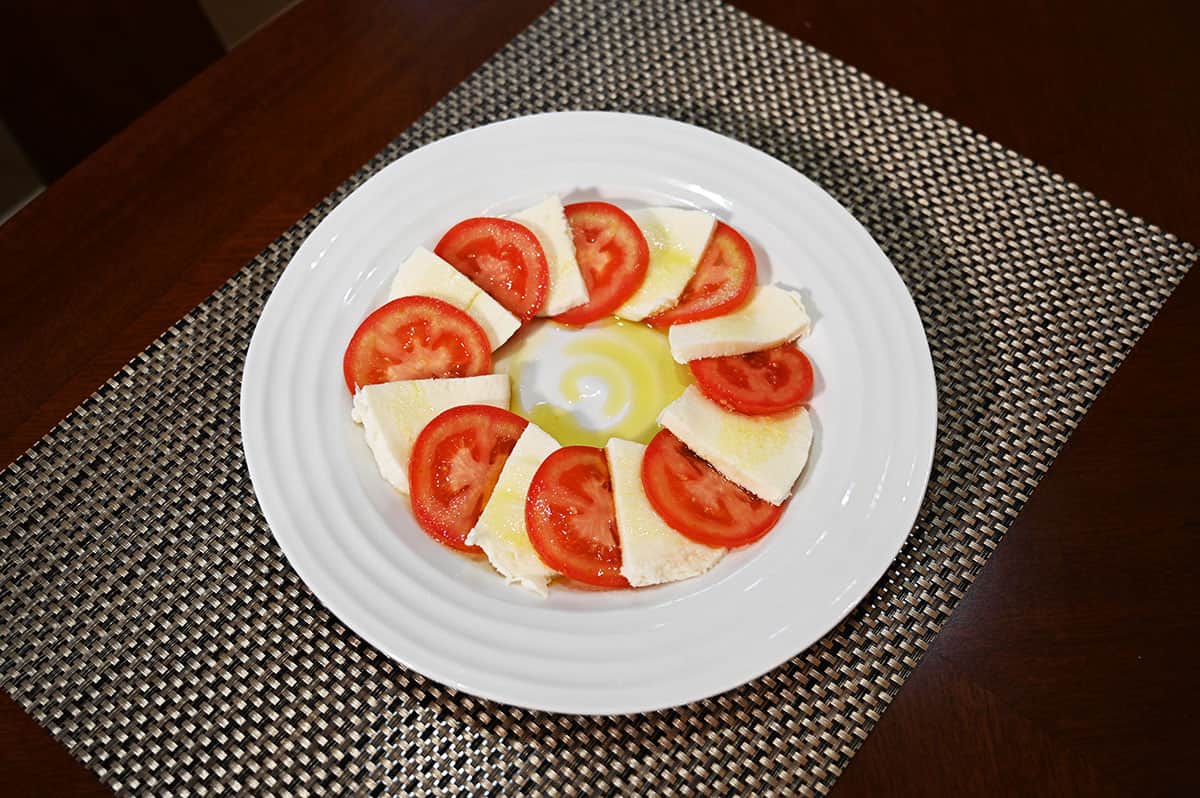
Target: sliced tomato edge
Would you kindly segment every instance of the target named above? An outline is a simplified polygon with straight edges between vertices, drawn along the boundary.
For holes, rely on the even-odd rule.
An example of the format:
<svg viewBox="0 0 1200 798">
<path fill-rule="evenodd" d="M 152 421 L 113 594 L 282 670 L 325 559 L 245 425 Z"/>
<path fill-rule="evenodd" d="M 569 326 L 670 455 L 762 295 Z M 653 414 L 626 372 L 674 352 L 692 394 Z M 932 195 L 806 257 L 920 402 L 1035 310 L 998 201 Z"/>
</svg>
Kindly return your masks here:
<svg viewBox="0 0 1200 798">
<path fill-rule="evenodd" d="M 705 320 L 725 315 L 736 310 L 746 303 L 757 281 L 757 260 L 749 243 L 742 234 L 733 227 L 719 220 L 708 245 L 711 246 L 716 237 L 727 232 L 733 236 L 734 246 L 740 249 L 744 249 L 751 267 L 747 270 L 735 294 L 723 302 L 702 310 L 680 313 L 677 305 L 644 319 L 646 324 L 659 329 L 675 325 Z M 685 284 L 684 293 L 688 290 Z"/>
<path fill-rule="evenodd" d="M 527 322 L 536 317 L 548 301 L 550 290 L 550 271 L 548 259 L 537 235 L 527 226 L 515 220 L 502 217 L 478 216 L 465 219 L 455 224 L 442 235 L 434 248 L 434 253 L 453 266 L 450 260 L 443 255 L 443 245 L 450 236 L 460 228 L 471 223 L 488 222 L 517 227 L 530 236 L 541 258 L 541 263 L 544 267 L 540 272 L 540 279 L 535 280 L 536 300 L 530 310 L 519 314 L 515 313 L 496 298 L 486 287 L 472 281 L 522 322 Z"/>
<path fill-rule="evenodd" d="M 647 478 L 652 449 L 660 438 L 667 441 L 663 433 L 678 437 L 663 427 L 647 445 L 642 464 L 641 478 L 644 491 L 651 506 L 663 521 L 675 531 L 694 542 L 718 548 L 736 548 L 756 542 L 761 539 L 776 526 L 783 513 L 784 505 L 772 505 L 764 500 L 758 499 L 775 508 L 775 511 L 761 527 L 752 527 L 751 532 L 740 537 L 731 538 L 713 535 L 687 527 L 681 527 L 672 522 L 670 518 L 674 515 L 657 494 L 657 488 L 651 488 L 655 481 Z M 745 490 L 718 472 L 719 475 L 739 490 Z M 657 447 L 669 446 L 669 442 L 658 443 Z"/>
<path fill-rule="evenodd" d="M 648 272 L 649 258 L 649 246 L 641 229 L 628 213 L 615 204 L 602 201 L 584 201 L 564 206 L 564 213 L 567 217 L 570 227 L 570 209 L 586 206 L 600 206 L 613 209 L 623 217 L 638 234 L 640 256 L 637 280 L 633 281 L 629 290 L 622 294 L 616 294 L 600 306 L 590 307 L 590 303 L 570 309 L 551 317 L 553 321 L 571 326 L 582 326 L 615 314 L 616 310 L 640 288 Z"/>
<path fill-rule="evenodd" d="M 716 383 L 709 380 L 697 372 L 693 364 L 705 361 L 722 359 L 722 357 L 740 357 L 743 355 L 736 355 L 708 358 L 702 358 L 692 361 L 687 364 L 698 388 L 706 397 L 732 411 L 746 415 L 762 416 L 779 414 L 804 406 L 811 398 L 811 385 L 813 378 L 813 368 L 810 359 L 793 341 L 770 349 L 793 346 L 803 357 L 810 374 L 810 391 L 802 398 L 790 404 L 768 403 L 736 398 L 732 393 L 722 390 Z"/>
<path fill-rule="evenodd" d="M 541 463 L 532 478 L 526 495 L 525 512 L 525 521 L 527 536 L 538 557 L 549 567 L 567 577 L 593 587 L 614 588 L 632 588 L 627 579 L 618 571 L 614 577 L 604 577 L 598 578 L 590 574 L 583 578 L 563 567 L 564 560 L 560 559 L 555 552 L 547 552 L 541 544 L 540 539 L 530 532 L 535 528 L 536 514 L 534 490 L 545 480 L 540 479 L 542 472 L 553 457 L 566 457 L 561 452 L 575 450 L 589 450 L 589 452 L 598 452 L 604 467 L 608 470 L 608 463 L 603 448 L 583 445 L 572 445 L 557 449 Z M 617 527 L 614 511 L 614 526 L 617 530 L 618 549 L 620 547 L 620 531 Z"/>
<path fill-rule="evenodd" d="M 410 506 L 420 528 L 434 540 L 454 550 L 464 552 L 482 554 L 483 550 L 478 546 L 459 543 L 457 539 L 446 535 L 444 528 L 413 498 L 415 479 L 419 461 L 415 454 L 425 441 L 426 433 L 434 424 L 445 416 L 454 415 L 464 415 L 470 412 L 484 411 L 484 415 L 497 416 L 500 420 L 509 421 L 507 415 L 520 419 L 522 433 L 530 422 L 522 416 L 504 408 L 481 404 L 465 404 L 449 408 L 431 419 L 422 429 L 415 440 L 411 450 L 408 471 Z M 481 511 L 491 498 L 490 492 L 481 502 Z"/>
<path fill-rule="evenodd" d="M 482 341 L 485 361 L 481 374 L 491 373 L 493 368 L 491 343 L 486 333 L 476 320 L 463 310 L 441 299 L 425 295 L 409 295 L 388 301 L 370 313 L 359 323 L 346 346 L 343 356 L 343 378 L 349 391 L 353 396 L 361 386 L 357 384 L 352 373 L 353 356 L 357 351 L 356 343 L 365 327 L 375 318 L 399 303 L 428 305 L 437 312 L 460 316 L 459 322 L 466 321 L 472 335 Z"/>
</svg>

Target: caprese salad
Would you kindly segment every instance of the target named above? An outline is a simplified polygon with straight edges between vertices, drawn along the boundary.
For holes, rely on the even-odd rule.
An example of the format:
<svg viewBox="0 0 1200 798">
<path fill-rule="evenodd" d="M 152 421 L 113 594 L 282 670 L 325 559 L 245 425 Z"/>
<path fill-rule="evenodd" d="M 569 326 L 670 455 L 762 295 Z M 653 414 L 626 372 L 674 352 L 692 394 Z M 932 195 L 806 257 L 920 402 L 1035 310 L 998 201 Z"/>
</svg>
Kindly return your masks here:
<svg viewBox="0 0 1200 798">
<path fill-rule="evenodd" d="M 433 249 L 419 248 L 397 269 L 387 303 L 364 318 L 346 347 L 342 375 L 353 398 L 352 417 L 361 426 L 380 473 L 393 488 L 409 496 L 416 521 L 430 537 L 453 550 L 482 554 L 505 579 L 545 597 L 550 582 L 561 577 L 605 588 L 642 587 L 689 578 L 708 571 L 730 548 L 752 544 L 773 529 L 808 459 L 813 434 L 806 404 L 813 389 L 813 366 L 796 344 L 809 333 L 810 319 L 796 291 L 757 283 L 755 253 L 739 231 L 701 210 L 670 208 L 623 209 L 612 203 L 595 201 L 568 204 L 552 196 L 512 216 L 468 218 L 447 230 Z M 553 322 L 577 327 L 615 316 L 665 332 L 674 360 L 689 367 L 694 383 L 658 413 L 658 431 L 646 443 L 612 437 L 603 448 L 561 444 L 533 422 L 510 411 L 510 375 L 493 372 L 493 356 L 524 324 Z"/>
</svg>

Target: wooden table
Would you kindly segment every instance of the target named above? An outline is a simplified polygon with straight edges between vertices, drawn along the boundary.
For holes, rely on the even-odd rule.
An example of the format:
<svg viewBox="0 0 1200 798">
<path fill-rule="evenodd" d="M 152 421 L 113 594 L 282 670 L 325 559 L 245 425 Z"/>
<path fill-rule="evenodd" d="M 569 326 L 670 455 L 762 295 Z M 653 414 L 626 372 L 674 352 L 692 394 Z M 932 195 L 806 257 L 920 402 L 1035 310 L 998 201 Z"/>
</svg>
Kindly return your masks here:
<svg viewBox="0 0 1200 798">
<path fill-rule="evenodd" d="M 922 663 L 837 784 L 835 794 L 1178 794 L 1193 780 L 1188 758 L 1195 745 L 1197 586 L 1200 382 L 1194 362 L 1200 306 L 1200 278 L 1187 278 L 1091 410 Z M 0 229 L 0 357 L 7 387 L 0 395 L 0 462 L 14 459 L 132 356 L 219 285 L 545 8 L 546 0 L 430 2 L 307 0 L 201 74 L 73 170 Z M 781 3 L 738 0 L 737 4 L 1186 239 L 1200 242 L 1200 51 L 1193 39 L 1199 20 L 1194 4 L 996 3 L 923 0 L 902 4 L 850 1 Z M 0 701 L 0 771 L 13 794 L 105 794 L 105 789 L 5 696 Z"/>
</svg>

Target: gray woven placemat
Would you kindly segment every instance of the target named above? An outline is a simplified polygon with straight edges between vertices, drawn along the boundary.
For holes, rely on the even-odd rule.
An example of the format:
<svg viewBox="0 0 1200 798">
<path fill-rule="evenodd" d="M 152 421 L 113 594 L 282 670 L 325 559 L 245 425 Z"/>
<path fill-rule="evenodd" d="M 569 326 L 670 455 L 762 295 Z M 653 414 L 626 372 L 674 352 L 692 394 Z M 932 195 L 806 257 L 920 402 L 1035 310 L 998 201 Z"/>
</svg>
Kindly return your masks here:
<svg viewBox="0 0 1200 798">
<path fill-rule="evenodd" d="M 552 9 L 88 400 L 0 476 L 0 685 L 109 785 L 128 794 L 315 793 L 423 794 L 449 792 L 568 795 L 586 792 L 755 794 L 825 792 L 846 765 L 1005 531 L 1091 401 L 1186 270 L 1195 250 L 805 45 L 716 2 L 596 3 L 570 0 Z M 866 225 L 901 272 L 923 316 L 939 377 L 940 439 L 928 497 L 908 546 L 867 600 L 825 640 L 758 681 L 707 702 L 631 718 L 562 717 L 518 710 L 471 698 L 407 672 L 370 648 L 323 610 L 286 564 L 260 514 L 245 472 L 236 421 L 242 360 L 259 311 L 289 257 L 327 211 L 381 166 L 416 147 L 459 130 L 515 115 L 567 108 L 624 110 L 668 116 L 709 127 L 772 153 L 821 183 Z"/>
</svg>

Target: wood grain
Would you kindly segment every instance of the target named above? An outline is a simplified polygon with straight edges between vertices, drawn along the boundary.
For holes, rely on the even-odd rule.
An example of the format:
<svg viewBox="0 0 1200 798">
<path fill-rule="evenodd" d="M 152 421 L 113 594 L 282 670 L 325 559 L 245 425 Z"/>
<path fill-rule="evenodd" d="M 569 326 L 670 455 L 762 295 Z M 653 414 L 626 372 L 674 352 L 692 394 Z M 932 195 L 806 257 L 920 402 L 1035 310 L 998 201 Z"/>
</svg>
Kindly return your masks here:
<svg viewBox="0 0 1200 798">
<path fill-rule="evenodd" d="M 1174 294 L 1086 416 L 919 666 L 837 784 L 834 795 L 875 795 L 885 783 L 897 794 L 958 795 L 1188 794 L 1196 781 L 1191 751 L 1200 693 L 1195 680 L 1199 618 L 1194 590 L 1199 578 L 1195 493 L 1200 427 L 1194 419 L 1200 392 L 1190 350 L 1200 312 L 1200 291 L 1193 275 Z"/>
<path fill-rule="evenodd" d="M 5 693 L 0 692 L 0 774 L 4 774 L 4 792 L 26 798 L 58 798 L 62 796 L 77 798 L 99 798 L 112 795 L 110 791 L 88 770 L 65 749 L 57 743 Z"/>
<path fill-rule="evenodd" d="M 201 8 L 194 0 L 128 0 L 100 3 L 84 0 L 59 0 L 51 4 L 39 0 L 8 0 L 0 5 L 0 58 L 0 102 L 6 122 L 47 183 L 55 180 L 112 136 L 222 55 L 225 50 Z"/>
<path fill-rule="evenodd" d="M 835 787 L 835 795 L 964 795 L 1181 794 L 1190 783 L 1191 718 L 1200 708 L 1194 673 L 1198 542 L 1195 505 L 1200 434 L 1194 411 L 1200 396 L 1193 356 L 1200 291 L 1195 277 L 1187 278 L 1092 409 L 949 623 Z M 178 317 L 182 316 L 540 12 L 544 0 L 493 4 L 470 0 L 423 2 L 307 0 L 219 61 L 108 143 L 0 229 L 0 361 L 6 365 L 6 389 L 0 396 L 0 461 L 9 462 Z M 1200 106 L 1195 100 L 1197 10 L 1192 4 L 1012 3 L 917 0 L 904 4 L 738 1 L 747 10 L 1063 174 L 1100 196 L 1193 241 L 1200 241 Z M 8 702 L 0 702 L 0 743 L 19 738 L 21 753 L 0 760 L 12 789 L 72 795 L 98 783 Z"/>
</svg>

